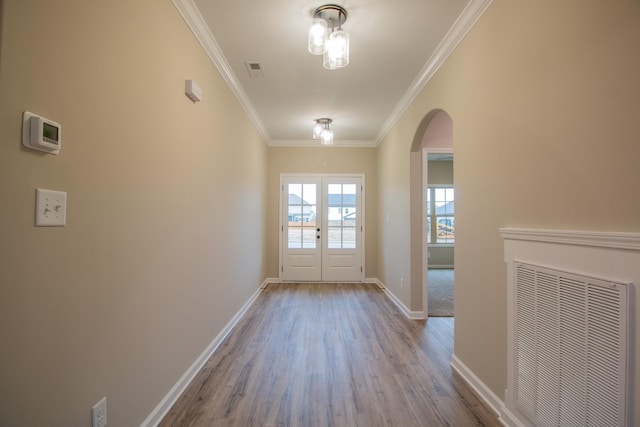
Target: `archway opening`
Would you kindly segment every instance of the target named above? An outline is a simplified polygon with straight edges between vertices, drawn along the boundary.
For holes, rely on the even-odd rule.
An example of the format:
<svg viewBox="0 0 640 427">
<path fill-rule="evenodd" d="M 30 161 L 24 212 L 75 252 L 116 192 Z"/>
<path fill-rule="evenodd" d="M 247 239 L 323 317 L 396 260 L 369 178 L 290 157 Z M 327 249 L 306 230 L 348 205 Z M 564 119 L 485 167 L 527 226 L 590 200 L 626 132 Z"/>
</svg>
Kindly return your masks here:
<svg viewBox="0 0 640 427">
<path fill-rule="evenodd" d="M 429 315 L 429 282 L 428 278 L 429 264 L 429 254 L 433 231 L 438 230 L 438 221 L 430 225 L 430 217 L 433 213 L 427 204 L 429 183 L 429 156 L 449 156 L 453 162 L 453 122 L 447 111 L 436 109 L 425 115 L 415 133 L 411 148 L 411 210 L 410 214 L 411 222 L 411 297 L 413 309 L 421 310 L 425 318 Z M 450 219 L 442 218 L 443 231 L 453 232 L 452 224 L 446 224 L 453 219 L 453 211 Z M 443 245 L 453 248 L 453 242 L 449 245 Z"/>
</svg>

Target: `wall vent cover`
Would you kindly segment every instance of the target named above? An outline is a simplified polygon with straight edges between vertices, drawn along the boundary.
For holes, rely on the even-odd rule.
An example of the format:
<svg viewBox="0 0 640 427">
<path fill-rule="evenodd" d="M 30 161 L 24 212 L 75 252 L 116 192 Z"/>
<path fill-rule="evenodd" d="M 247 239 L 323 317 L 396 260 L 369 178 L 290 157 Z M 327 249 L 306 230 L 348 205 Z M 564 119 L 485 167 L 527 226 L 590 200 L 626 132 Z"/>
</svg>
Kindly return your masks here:
<svg viewBox="0 0 640 427">
<path fill-rule="evenodd" d="M 252 61 L 246 61 L 245 64 L 249 73 L 250 77 L 255 78 L 260 78 L 264 77 L 264 70 L 262 65 L 260 62 Z"/>
<path fill-rule="evenodd" d="M 629 362 L 628 326 L 631 285 L 601 280 L 514 261 L 515 289 L 515 405 L 535 426 L 627 426 Z"/>
</svg>

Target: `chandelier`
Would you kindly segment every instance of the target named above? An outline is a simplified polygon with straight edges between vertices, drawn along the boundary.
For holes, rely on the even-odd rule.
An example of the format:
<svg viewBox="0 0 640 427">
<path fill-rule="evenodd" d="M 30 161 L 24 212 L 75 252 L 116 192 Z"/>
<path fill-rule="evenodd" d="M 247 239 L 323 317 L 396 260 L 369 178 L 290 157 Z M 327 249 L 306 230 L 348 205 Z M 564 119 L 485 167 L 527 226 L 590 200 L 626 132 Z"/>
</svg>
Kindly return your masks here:
<svg viewBox="0 0 640 427">
<path fill-rule="evenodd" d="M 313 132 L 313 139 L 320 139 L 321 145 L 333 145 L 333 131 L 328 127 L 332 123 L 332 119 L 328 118 L 319 118 L 315 120 L 316 124 L 314 125 Z"/>
<path fill-rule="evenodd" d="M 347 12 L 343 7 L 333 4 L 327 4 L 317 8 L 314 13 L 314 18 L 308 33 L 308 48 L 309 52 L 315 55 L 323 55 L 323 68 L 333 70 L 345 67 L 349 62 L 349 34 L 342 29 L 342 24 L 347 20 Z"/>
</svg>

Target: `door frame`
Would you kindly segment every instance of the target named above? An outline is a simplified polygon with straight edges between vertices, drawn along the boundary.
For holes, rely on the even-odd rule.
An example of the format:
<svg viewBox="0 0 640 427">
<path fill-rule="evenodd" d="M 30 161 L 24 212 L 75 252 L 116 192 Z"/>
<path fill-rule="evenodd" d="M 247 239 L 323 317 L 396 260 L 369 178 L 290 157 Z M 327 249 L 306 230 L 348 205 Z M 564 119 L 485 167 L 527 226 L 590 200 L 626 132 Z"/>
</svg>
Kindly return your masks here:
<svg viewBox="0 0 640 427">
<path fill-rule="evenodd" d="M 285 179 L 289 179 L 297 177 L 308 178 L 359 178 L 362 186 L 361 197 L 361 225 L 362 229 L 361 236 L 361 248 L 360 253 L 362 270 L 360 277 L 360 282 L 364 282 L 366 269 L 365 262 L 366 256 L 365 252 L 366 246 L 365 236 L 366 232 L 366 205 L 365 196 L 366 192 L 365 173 L 329 173 L 325 174 L 319 173 L 281 173 L 279 181 L 280 190 L 278 214 L 278 228 L 281 230 L 278 232 L 279 256 L 279 260 L 278 279 L 282 282 L 284 259 L 283 232 L 284 228 L 283 217 L 283 203 L 284 183 Z M 327 230 L 322 230 L 322 241 Z M 321 188 L 321 199 L 325 189 Z M 325 205 L 320 207 L 324 209 Z M 329 280 L 325 283 L 331 283 Z"/>
<path fill-rule="evenodd" d="M 426 192 L 429 186 L 428 177 L 428 160 L 429 154 L 453 154 L 453 148 L 442 148 L 424 147 L 421 149 L 422 165 L 421 200 L 422 220 L 421 224 L 422 232 L 422 269 L 421 269 L 423 293 L 423 312 L 424 318 L 428 318 L 428 279 L 429 257 L 428 230 L 426 225 L 428 220 L 428 212 L 426 199 Z M 455 179 L 454 184 L 455 187 Z"/>
</svg>

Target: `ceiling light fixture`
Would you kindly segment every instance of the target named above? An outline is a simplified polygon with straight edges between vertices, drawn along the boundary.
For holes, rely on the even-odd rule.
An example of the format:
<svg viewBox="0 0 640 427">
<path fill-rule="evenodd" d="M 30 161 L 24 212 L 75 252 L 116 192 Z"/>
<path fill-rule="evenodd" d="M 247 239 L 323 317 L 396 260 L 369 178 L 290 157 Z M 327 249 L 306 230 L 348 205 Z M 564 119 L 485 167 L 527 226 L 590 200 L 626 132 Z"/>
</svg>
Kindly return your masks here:
<svg viewBox="0 0 640 427">
<path fill-rule="evenodd" d="M 333 145 L 333 131 L 328 127 L 332 123 L 332 119 L 328 118 L 320 118 L 315 120 L 316 124 L 314 125 L 313 132 L 313 139 L 320 139 L 322 145 Z"/>
<path fill-rule="evenodd" d="M 333 70 L 345 67 L 349 62 L 349 34 L 342 29 L 342 24 L 347 20 L 347 12 L 343 7 L 333 4 L 327 4 L 317 8 L 314 13 L 314 18 L 308 34 L 308 49 L 310 53 L 317 55 L 323 54 L 323 68 Z"/>
</svg>

